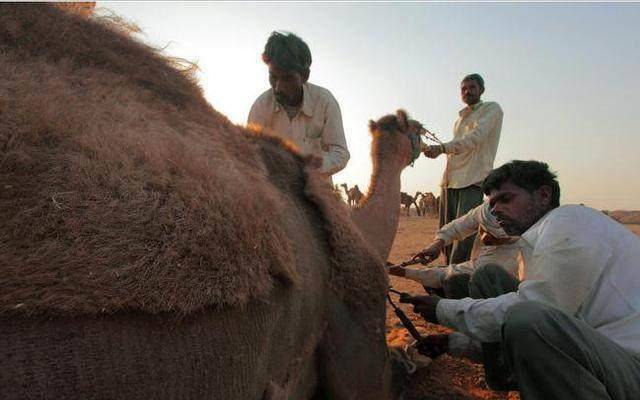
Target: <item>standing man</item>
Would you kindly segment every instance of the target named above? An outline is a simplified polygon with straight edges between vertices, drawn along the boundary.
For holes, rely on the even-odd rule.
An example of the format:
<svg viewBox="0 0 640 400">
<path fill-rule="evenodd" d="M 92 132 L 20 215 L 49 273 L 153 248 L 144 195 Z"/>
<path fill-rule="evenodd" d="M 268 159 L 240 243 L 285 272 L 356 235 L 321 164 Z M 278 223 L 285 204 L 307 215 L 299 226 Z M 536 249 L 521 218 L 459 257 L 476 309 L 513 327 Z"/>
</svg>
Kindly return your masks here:
<svg viewBox="0 0 640 400">
<path fill-rule="evenodd" d="M 454 139 L 441 145 L 431 145 L 424 148 L 425 157 L 435 158 L 442 154 L 447 154 L 447 162 L 441 183 L 440 211 L 440 227 L 464 215 L 473 208 L 481 204 L 483 196 L 480 186 L 487 174 L 492 170 L 499 142 L 503 116 L 503 111 L 497 102 L 482 102 L 481 97 L 485 90 L 483 78 L 478 74 L 471 74 L 464 77 L 461 83 L 461 99 L 467 106 L 459 112 L 459 117 L 454 126 Z M 469 260 L 475 234 L 464 240 L 456 242 L 445 249 L 446 264 L 457 264 Z"/>
<path fill-rule="evenodd" d="M 257 98 L 250 111 L 247 124 L 256 124 L 269 129 L 274 133 L 294 143 L 304 155 L 312 154 L 322 158 L 321 173 L 329 178 L 345 167 L 350 157 L 345 138 L 339 104 L 328 90 L 308 82 L 312 60 L 311 53 L 306 43 L 299 37 L 291 33 L 273 32 L 269 38 L 262 54 L 262 59 L 268 67 L 271 89 L 266 91 Z"/>
<path fill-rule="evenodd" d="M 435 356 L 460 344 L 453 334 L 481 345 L 487 383 L 493 388 L 501 390 L 517 388 L 525 400 L 601 399 L 620 400 L 640 399 L 640 238 L 601 212 L 581 205 L 559 206 L 560 189 L 555 176 L 545 163 L 534 161 L 513 161 L 491 172 L 484 182 L 483 190 L 489 197 L 493 212 L 507 235 L 521 235 L 522 261 L 520 281 L 510 288 L 511 276 L 496 266 L 486 265 L 478 269 L 471 279 L 470 288 L 479 295 L 457 300 L 443 299 L 433 296 L 404 296 L 401 301 L 414 304 L 414 309 L 429 321 L 455 329 L 451 336 L 441 335 L 426 338 L 418 346 L 421 352 Z"/>
</svg>

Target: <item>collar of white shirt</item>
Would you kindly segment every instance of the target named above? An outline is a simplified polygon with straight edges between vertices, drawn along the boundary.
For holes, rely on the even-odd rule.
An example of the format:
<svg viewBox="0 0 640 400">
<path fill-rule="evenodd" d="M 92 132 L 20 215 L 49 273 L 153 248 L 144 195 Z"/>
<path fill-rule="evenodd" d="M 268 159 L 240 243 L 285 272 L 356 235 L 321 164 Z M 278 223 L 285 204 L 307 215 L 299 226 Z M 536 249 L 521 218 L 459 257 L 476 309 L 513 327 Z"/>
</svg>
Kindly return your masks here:
<svg viewBox="0 0 640 400">
<path fill-rule="evenodd" d="M 313 112 L 314 106 L 313 101 L 313 97 L 310 92 L 310 88 L 306 82 L 303 86 L 303 97 L 301 111 L 303 113 L 309 117 L 313 117 Z M 274 96 L 274 112 L 278 112 L 284 108 L 276 101 Z"/>
<path fill-rule="evenodd" d="M 521 239 L 523 242 L 527 244 L 530 248 L 534 247 L 538 239 L 539 235 L 539 229 L 544 220 L 546 220 L 553 211 L 557 209 L 556 207 L 548 212 L 542 217 L 526 231 L 522 234 Z"/>
<path fill-rule="evenodd" d="M 483 102 L 481 99 L 479 102 L 471 106 L 468 106 L 464 108 L 459 111 L 459 116 L 465 116 L 478 109 L 483 103 Z"/>
</svg>

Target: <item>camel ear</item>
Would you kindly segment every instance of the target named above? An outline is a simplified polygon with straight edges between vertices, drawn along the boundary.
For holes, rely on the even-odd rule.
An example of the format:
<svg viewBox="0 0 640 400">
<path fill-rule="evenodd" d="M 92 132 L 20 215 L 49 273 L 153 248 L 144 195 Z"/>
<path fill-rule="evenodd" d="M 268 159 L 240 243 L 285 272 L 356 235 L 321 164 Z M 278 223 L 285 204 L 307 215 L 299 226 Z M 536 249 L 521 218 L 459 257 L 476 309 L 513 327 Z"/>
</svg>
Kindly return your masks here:
<svg viewBox="0 0 640 400">
<path fill-rule="evenodd" d="M 375 121 L 371 120 L 369 120 L 369 128 L 370 132 L 375 132 L 373 131 L 377 130 L 377 125 Z"/>
<path fill-rule="evenodd" d="M 404 132 L 407 131 L 409 125 L 408 123 L 408 119 L 406 111 L 402 109 L 398 109 L 396 113 L 397 121 L 398 121 L 399 129 Z"/>
</svg>

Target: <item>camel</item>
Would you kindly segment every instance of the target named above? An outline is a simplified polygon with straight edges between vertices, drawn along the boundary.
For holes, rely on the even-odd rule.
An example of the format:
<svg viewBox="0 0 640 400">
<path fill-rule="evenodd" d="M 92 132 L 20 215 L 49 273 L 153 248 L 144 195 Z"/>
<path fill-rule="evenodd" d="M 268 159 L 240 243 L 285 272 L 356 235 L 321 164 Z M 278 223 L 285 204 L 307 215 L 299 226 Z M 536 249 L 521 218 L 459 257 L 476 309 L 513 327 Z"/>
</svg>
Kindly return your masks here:
<svg viewBox="0 0 640 400">
<path fill-rule="evenodd" d="M 0 381 L 4 399 L 110 398 L 143 399 L 195 398 L 202 399 L 388 399 L 390 370 L 385 339 L 385 296 L 389 282 L 384 267 L 399 221 L 400 171 L 412 161 L 420 128 L 402 111 L 370 123 L 374 171 L 367 195 L 353 211 L 333 196 L 331 184 L 318 172 L 318 159 L 301 155 L 295 147 L 259 129 L 251 130 L 235 125 L 208 104 L 194 78 L 154 50 L 97 19 L 86 20 L 45 4 L 19 4 L 0 3 L 0 111 L 0 221 L 0 262 L 3 277 L 0 283 Z"/>
<path fill-rule="evenodd" d="M 417 203 L 416 202 L 416 198 L 415 198 L 408 194 L 404 192 L 400 192 L 400 198 L 399 203 L 403 206 L 406 211 L 406 215 L 409 216 L 410 214 L 410 209 L 411 205 L 414 205 L 419 216 L 420 214 L 420 210 Z"/>
<path fill-rule="evenodd" d="M 436 215 L 438 211 L 438 206 L 436 197 L 431 192 L 427 192 L 423 193 L 419 192 L 416 194 L 416 198 L 420 195 L 421 196 L 418 204 L 420 211 L 418 214 L 419 216 L 421 214 L 426 217 L 428 215 Z"/>
<path fill-rule="evenodd" d="M 344 183 L 339 186 L 342 186 L 347 196 L 349 206 L 354 207 L 358 206 L 358 205 L 364 196 L 362 192 L 360 190 L 357 184 L 353 187 L 349 189 L 346 183 Z"/>
</svg>

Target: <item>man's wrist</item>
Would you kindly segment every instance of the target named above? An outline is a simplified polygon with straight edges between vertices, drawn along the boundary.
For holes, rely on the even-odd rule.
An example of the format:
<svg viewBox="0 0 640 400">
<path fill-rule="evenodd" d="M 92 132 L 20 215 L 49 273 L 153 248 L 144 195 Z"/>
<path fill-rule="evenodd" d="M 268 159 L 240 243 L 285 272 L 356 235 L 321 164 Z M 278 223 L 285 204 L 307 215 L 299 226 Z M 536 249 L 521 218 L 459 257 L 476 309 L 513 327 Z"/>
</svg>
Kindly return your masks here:
<svg viewBox="0 0 640 400">
<path fill-rule="evenodd" d="M 436 296 L 430 296 L 434 299 L 433 300 L 432 306 L 427 309 L 421 313 L 423 317 L 424 318 L 429 322 L 436 324 L 440 323 L 439 322 L 437 315 L 437 306 L 438 304 L 441 300 L 442 299 Z"/>
<path fill-rule="evenodd" d="M 441 154 L 446 154 L 446 148 L 444 144 L 442 142 L 440 145 Z"/>
</svg>

